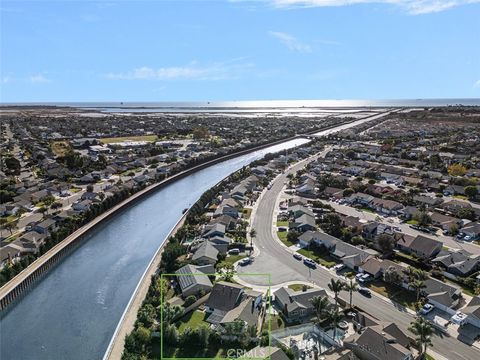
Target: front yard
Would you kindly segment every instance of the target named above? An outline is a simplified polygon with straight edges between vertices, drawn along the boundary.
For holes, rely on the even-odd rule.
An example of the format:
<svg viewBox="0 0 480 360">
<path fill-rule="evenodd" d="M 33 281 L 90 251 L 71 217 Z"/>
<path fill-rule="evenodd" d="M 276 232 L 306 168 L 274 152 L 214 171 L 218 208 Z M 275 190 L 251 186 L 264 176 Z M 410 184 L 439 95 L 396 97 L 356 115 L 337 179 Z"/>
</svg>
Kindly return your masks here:
<svg viewBox="0 0 480 360">
<path fill-rule="evenodd" d="M 297 252 L 305 256 L 314 260 L 321 265 L 330 268 L 334 266 L 338 263 L 334 258 L 327 253 L 319 253 L 303 248 L 305 249 L 301 249 Z"/>
<path fill-rule="evenodd" d="M 295 245 L 295 243 L 288 240 L 287 237 L 288 232 L 286 231 L 277 231 L 277 235 L 282 242 L 287 246 L 289 247 L 293 245 Z"/>
<path fill-rule="evenodd" d="M 398 303 L 403 306 L 407 307 L 415 311 L 416 296 L 414 292 L 406 289 L 389 284 L 381 280 L 376 280 L 371 283 L 367 285 L 371 290 L 376 292 Z"/>
</svg>

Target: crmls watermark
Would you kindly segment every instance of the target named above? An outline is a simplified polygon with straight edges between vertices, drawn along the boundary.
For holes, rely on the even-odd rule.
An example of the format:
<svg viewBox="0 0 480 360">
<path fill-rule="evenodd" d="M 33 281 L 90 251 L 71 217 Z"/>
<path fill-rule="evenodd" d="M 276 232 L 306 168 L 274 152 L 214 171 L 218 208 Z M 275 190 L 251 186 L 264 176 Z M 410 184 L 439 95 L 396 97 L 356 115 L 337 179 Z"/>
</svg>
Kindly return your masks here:
<svg viewBox="0 0 480 360">
<path fill-rule="evenodd" d="M 270 359 L 270 347 L 265 347 L 263 348 L 255 348 L 250 350 L 242 349 L 238 349 L 232 348 L 227 350 L 226 354 L 226 358 L 230 359 L 234 359 L 244 357 L 248 359 Z"/>
<path fill-rule="evenodd" d="M 228 349 L 226 353 L 226 357 L 230 359 L 238 358 L 245 355 L 247 352 L 247 350 L 243 349 L 238 349 L 230 348 L 232 349 Z"/>
</svg>

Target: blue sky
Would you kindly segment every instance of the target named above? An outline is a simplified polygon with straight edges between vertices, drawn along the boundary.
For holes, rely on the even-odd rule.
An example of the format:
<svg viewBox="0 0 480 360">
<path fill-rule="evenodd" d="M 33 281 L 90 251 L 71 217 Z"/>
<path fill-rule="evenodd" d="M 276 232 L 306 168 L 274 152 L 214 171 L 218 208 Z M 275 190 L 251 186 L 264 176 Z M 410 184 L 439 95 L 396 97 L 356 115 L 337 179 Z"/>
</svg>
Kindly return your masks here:
<svg viewBox="0 0 480 360">
<path fill-rule="evenodd" d="M 1 1 L 0 102 L 52 101 L 157 101 L 289 99 L 366 99 L 480 97 L 480 0 L 303 0 L 225 1 Z"/>
</svg>

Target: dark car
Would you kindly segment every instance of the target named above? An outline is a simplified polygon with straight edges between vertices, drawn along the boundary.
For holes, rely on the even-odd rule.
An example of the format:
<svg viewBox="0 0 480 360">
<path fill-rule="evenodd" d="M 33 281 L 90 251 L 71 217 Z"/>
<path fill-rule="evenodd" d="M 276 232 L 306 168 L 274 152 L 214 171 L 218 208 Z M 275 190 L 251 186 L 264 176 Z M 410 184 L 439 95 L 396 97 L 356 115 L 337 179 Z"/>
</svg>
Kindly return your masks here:
<svg viewBox="0 0 480 360">
<path fill-rule="evenodd" d="M 363 295 L 367 297 L 371 297 L 371 291 L 369 289 L 362 287 L 360 288 L 359 288 L 358 292 Z"/>
<path fill-rule="evenodd" d="M 306 259 L 306 257 L 303 261 L 305 265 L 310 267 L 312 268 L 316 268 L 317 265 L 316 262 L 310 259 Z"/>
<path fill-rule="evenodd" d="M 294 252 L 293 257 L 298 260 L 302 260 L 303 259 L 302 255 L 298 254 L 299 253 L 295 253 Z"/>
</svg>

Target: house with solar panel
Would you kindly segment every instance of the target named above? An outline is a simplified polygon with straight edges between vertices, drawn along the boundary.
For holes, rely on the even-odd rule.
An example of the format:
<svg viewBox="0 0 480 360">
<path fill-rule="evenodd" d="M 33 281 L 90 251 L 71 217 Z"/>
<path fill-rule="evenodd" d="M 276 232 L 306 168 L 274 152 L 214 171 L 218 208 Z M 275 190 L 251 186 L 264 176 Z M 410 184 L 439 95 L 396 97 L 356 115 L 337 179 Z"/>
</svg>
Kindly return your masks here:
<svg viewBox="0 0 480 360">
<path fill-rule="evenodd" d="M 201 293 L 207 293 L 211 291 L 213 287 L 213 285 L 208 276 L 215 273 L 214 267 L 211 265 L 201 266 L 197 266 L 188 264 L 176 271 L 177 277 L 177 282 L 183 297 L 185 298 L 191 295 L 197 295 Z"/>
<path fill-rule="evenodd" d="M 215 284 L 205 305 L 206 310 L 208 314 L 206 321 L 218 328 L 237 321 L 242 321 L 245 326 L 254 326 L 258 331 L 261 327 L 265 313 L 263 305 L 263 300 L 262 293 L 247 289 L 238 284 L 221 281 Z"/>
</svg>

